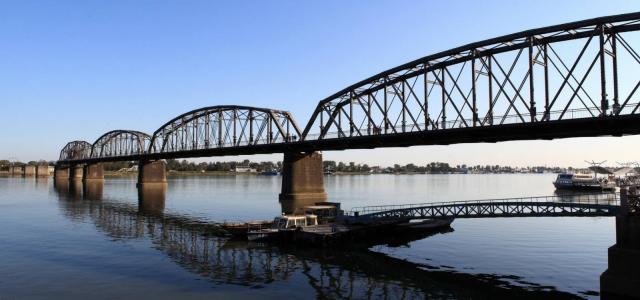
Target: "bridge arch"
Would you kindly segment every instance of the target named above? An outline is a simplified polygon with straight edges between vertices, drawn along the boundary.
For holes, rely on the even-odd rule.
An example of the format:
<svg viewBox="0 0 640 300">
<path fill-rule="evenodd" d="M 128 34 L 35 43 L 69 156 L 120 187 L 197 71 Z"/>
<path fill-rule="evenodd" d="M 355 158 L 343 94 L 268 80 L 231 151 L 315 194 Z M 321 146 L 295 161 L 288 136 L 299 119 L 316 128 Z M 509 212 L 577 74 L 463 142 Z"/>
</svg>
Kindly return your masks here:
<svg viewBox="0 0 640 300">
<path fill-rule="evenodd" d="M 301 132 L 296 123 L 289 112 L 277 110 L 244 106 L 223 105 L 206 107 L 187 112 L 171 120 L 155 131 L 151 139 L 149 153 L 158 153 L 197 150 L 231 147 L 284 143 L 297 140 L 300 136 Z"/>
<path fill-rule="evenodd" d="M 637 92 L 640 86 L 637 75 L 640 71 L 640 56 L 630 44 L 639 40 L 640 12 L 586 20 L 524 31 L 465 45 L 418 59 L 380 73 L 356 83 L 322 100 L 317 106 L 302 134 L 302 139 L 308 141 L 334 138 L 385 135 L 510 124 L 548 122 L 605 116 L 610 117 L 638 114 L 640 109 Z"/>
<path fill-rule="evenodd" d="M 60 153 L 59 160 L 61 161 L 74 160 L 85 159 L 90 158 L 92 149 L 92 144 L 85 141 L 76 140 L 78 141 L 73 141 L 66 144 L 63 148 Z"/>
<path fill-rule="evenodd" d="M 92 146 L 91 158 L 98 158 L 118 156 L 124 156 L 144 154 L 151 144 L 151 136 L 143 132 L 130 130 L 114 130 L 106 133 L 97 139 Z"/>
</svg>

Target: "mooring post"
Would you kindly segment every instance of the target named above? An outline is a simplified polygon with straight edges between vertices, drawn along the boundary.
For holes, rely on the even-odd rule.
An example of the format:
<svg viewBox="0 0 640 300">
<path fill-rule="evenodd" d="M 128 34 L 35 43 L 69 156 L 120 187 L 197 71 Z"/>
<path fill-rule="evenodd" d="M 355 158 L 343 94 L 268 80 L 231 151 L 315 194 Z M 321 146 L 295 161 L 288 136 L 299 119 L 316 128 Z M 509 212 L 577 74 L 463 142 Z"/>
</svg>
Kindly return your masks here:
<svg viewBox="0 0 640 300">
<path fill-rule="evenodd" d="M 283 213 L 289 214 L 294 213 L 296 209 L 308 205 L 312 205 L 317 202 L 322 202 L 327 200 L 327 195 L 325 191 L 324 186 L 322 155 L 320 152 L 303 153 L 293 152 L 285 152 L 282 170 L 282 186 L 279 198 Z"/>
<path fill-rule="evenodd" d="M 640 191 L 634 186 L 629 187 L 622 187 L 620 190 L 620 209 L 619 213 L 616 217 L 616 244 L 612 246 L 608 249 L 608 269 L 600 276 L 600 285 L 602 299 L 623 299 L 631 298 L 640 299 L 640 209 L 638 201 L 640 200 Z"/>
<path fill-rule="evenodd" d="M 137 187 L 157 185 L 155 186 L 163 185 L 167 185 L 166 174 L 166 163 L 161 160 L 156 161 L 140 161 L 138 168 L 138 180 Z"/>
</svg>

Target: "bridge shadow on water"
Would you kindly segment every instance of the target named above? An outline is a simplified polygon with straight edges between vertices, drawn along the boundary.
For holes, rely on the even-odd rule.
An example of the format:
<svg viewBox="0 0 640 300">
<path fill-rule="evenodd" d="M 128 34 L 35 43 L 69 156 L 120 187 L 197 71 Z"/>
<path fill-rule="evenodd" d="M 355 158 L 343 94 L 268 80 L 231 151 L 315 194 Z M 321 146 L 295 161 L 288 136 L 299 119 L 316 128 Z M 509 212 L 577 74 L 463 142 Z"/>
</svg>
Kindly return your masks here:
<svg viewBox="0 0 640 300">
<path fill-rule="evenodd" d="M 391 247 L 407 247 L 413 241 L 426 238 L 434 234 L 446 234 L 454 229 L 428 234 L 414 234 L 390 237 L 362 245 L 337 249 L 323 249 L 265 244 L 233 239 L 224 236 L 216 223 L 187 216 L 164 212 L 166 188 L 138 189 L 138 205 L 103 197 L 103 181 L 84 184 L 80 181 L 55 182 L 54 189 L 58 197 L 59 206 L 65 217 L 74 220 L 85 220 L 94 225 L 97 230 L 115 241 L 147 240 L 152 243 L 154 249 L 169 257 L 177 265 L 217 285 L 222 284 L 242 286 L 253 289 L 269 288 L 271 284 L 282 282 L 293 282 L 310 287 L 315 293 L 317 299 L 380 298 L 404 299 L 431 298 L 515 299 L 569 299 L 582 297 L 558 291 L 551 287 L 524 282 L 520 277 L 485 274 L 467 274 L 410 262 L 369 250 L 372 245 L 385 245 Z"/>
</svg>

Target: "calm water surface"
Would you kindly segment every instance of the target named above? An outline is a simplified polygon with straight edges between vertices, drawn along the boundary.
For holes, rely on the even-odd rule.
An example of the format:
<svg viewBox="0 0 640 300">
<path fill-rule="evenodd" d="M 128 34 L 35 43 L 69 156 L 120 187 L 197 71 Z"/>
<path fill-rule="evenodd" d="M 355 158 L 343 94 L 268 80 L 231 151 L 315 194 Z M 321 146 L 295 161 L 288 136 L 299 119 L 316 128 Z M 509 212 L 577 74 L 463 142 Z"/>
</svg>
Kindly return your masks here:
<svg viewBox="0 0 640 300">
<path fill-rule="evenodd" d="M 108 178 L 103 185 L 82 185 L 53 184 L 53 180 L 37 180 L 32 178 L 0 177 L 0 299 L 39 299 L 62 298 L 74 299 L 193 298 L 280 298 L 287 297 L 327 299 L 344 298 L 400 299 L 449 298 L 597 298 L 599 276 L 607 267 L 607 248 L 615 243 L 614 218 L 598 217 L 461 219 L 452 224 L 453 231 L 418 238 L 396 240 L 364 250 L 323 250 L 274 246 L 235 241 L 215 236 L 213 223 L 228 220 L 270 219 L 281 212 L 277 197 L 280 187 L 280 177 L 276 176 L 171 177 L 166 192 L 150 191 L 139 194 L 133 178 Z M 478 199 L 552 195 L 554 174 L 499 175 L 385 175 L 325 177 L 325 185 L 331 201 L 341 202 L 345 209 L 360 206 Z"/>
</svg>

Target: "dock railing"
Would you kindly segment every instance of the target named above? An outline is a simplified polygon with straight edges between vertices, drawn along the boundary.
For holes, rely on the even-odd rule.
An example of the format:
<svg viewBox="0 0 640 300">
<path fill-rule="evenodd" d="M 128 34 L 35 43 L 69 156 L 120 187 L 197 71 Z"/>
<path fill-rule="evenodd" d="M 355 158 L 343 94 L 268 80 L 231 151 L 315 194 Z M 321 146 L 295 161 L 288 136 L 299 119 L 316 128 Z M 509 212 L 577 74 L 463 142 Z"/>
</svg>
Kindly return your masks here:
<svg viewBox="0 0 640 300">
<path fill-rule="evenodd" d="M 497 205 L 511 203 L 566 203 L 604 205 L 620 206 L 619 192 L 615 193 L 599 194 L 582 194 L 562 195 L 544 196 L 524 197 L 489 199 L 454 201 L 446 201 L 395 205 L 380 205 L 355 207 L 344 213 L 349 216 L 359 216 L 387 211 L 403 210 L 424 207 L 449 206 L 492 204 Z"/>
</svg>

